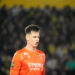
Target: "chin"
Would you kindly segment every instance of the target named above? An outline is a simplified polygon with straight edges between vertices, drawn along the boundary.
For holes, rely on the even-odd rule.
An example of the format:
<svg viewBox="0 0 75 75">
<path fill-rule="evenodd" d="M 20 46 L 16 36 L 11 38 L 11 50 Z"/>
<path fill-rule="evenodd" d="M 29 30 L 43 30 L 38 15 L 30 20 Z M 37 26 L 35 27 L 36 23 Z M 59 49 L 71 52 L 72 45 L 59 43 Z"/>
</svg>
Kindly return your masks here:
<svg viewBox="0 0 75 75">
<path fill-rule="evenodd" d="M 36 45 L 32 46 L 36 48 L 38 46 Z"/>
</svg>

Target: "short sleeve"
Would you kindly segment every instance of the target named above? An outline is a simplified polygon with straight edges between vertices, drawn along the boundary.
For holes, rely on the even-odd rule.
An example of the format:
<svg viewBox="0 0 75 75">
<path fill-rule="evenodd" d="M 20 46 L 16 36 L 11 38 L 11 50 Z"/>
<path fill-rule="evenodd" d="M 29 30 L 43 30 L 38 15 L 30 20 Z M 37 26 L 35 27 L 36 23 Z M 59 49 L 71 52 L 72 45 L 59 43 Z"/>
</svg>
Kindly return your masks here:
<svg viewBox="0 0 75 75">
<path fill-rule="evenodd" d="M 19 75 L 21 66 L 21 55 L 17 50 L 13 57 L 11 63 L 10 71 L 10 75 Z"/>
</svg>

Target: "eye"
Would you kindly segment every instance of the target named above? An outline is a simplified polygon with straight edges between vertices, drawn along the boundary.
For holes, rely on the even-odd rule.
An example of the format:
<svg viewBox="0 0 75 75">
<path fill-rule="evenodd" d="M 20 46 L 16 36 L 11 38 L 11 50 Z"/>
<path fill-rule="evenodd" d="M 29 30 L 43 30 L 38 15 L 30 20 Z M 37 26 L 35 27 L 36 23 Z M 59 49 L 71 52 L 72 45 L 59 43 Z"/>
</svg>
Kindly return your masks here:
<svg viewBox="0 0 75 75">
<path fill-rule="evenodd" d="M 40 38 L 40 36 L 33 36 L 33 38 Z"/>
<path fill-rule="evenodd" d="M 35 36 L 33 36 L 33 38 L 38 38 Z"/>
</svg>

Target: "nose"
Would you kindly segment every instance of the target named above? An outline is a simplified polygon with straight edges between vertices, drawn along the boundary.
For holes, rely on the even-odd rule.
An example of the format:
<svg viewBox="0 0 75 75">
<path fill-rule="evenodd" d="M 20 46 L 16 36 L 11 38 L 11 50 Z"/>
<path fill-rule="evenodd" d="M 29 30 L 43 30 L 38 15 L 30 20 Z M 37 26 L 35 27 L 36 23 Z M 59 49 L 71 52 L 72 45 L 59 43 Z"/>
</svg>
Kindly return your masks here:
<svg viewBox="0 0 75 75">
<path fill-rule="evenodd" d="M 37 36 L 36 41 L 39 42 L 39 38 Z"/>
</svg>

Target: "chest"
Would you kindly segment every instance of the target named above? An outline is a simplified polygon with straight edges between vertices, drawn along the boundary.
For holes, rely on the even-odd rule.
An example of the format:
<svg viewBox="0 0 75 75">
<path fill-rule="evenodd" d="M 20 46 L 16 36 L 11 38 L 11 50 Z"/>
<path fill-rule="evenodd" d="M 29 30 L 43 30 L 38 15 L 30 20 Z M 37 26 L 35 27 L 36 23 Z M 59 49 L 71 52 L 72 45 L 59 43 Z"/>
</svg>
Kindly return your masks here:
<svg viewBox="0 0 75 75">
<path fill-rule="evenodd" d="M 42 70 L 44 64 L 43 60 L 43 56 L 42 55 L 37 53 L 33 54 L 28 53 L 24 53 L 22 57 L 23 57 L 22 62 L 23 66 L 25 66 L 31 70 Z"/>
<path fill-rule="evenodd" d="M 43 63 L 43 56 L 41 54 L 37 53 L 33 54 L 29 53 L 23 53 L 22 59 L 24 64 L 25 62 L 26 64 L 29 63 Z"/>
</svg>

